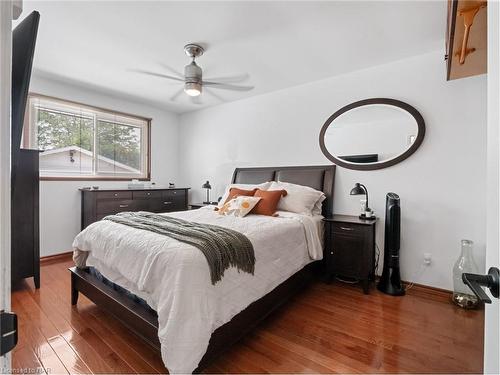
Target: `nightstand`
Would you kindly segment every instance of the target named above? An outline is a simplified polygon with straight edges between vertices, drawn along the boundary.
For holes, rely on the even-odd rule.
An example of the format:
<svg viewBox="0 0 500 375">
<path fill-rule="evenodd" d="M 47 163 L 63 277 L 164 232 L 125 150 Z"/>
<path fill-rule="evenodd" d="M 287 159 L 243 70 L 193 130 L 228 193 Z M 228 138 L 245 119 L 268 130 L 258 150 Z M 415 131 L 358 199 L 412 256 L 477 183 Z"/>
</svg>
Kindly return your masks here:
<svg viewBox="0 0 500 375">
<path fill-rule="evenodd" d="M 361 281 L 364 293 L 368 295 L 369 291 L 370 281 L 374 280 L 375 272 L 375 232 L 377 219 L 371 220 L 361 220 L 358 216 L 344 215 L 336 215 L 324 219 L 325 225 L 325 237 L 324 260 L 327 276 L 329 280 L 336 276 Z"/>
<path fill-rule="evenodd" d="M 189 204 L 189 207 L 192 211 L 194 209 L 198 209 L 202 207 L 211 205 L 215 206 L 218 204 L 214 202 L 209 203 L 211 204 L 203 203 L 193 203 Z"/>
</svg>

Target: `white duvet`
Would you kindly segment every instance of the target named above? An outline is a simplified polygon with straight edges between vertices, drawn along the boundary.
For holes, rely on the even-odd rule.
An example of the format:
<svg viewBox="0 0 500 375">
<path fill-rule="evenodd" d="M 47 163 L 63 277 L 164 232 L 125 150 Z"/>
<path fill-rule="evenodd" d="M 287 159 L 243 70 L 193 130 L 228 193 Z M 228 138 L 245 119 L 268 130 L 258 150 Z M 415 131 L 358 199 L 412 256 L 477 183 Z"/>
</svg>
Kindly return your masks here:
<svg viewBox="0 0 500 375">
<path fill-rule="evenodd" d="M 159 325 L 158 333 L 161 344 L 163 360 L 170 373 L 190 373 L 196 368 L 207 349 L 211 334 L 254 301 L 262 297 L 313 260 L 322 258 L 322 216 L 313 217 L 280 211 L 278 218 L 258 215 L 249 215 L 243 218 L 218 215 L 211 206 L 196 210 L 172 213 L 168 215 L 196 222 L 215 224 L 236 230 L 246 235 L 254 246 L 256 261 L 254 275 L 238 271 L 234 268 L 226 269 L 223 280 L 212 286 L 206 259 L 198 249 L 165 236 L 136 229 L 108 221 L 101 221 L 94 223 L 78 234 L 73 243 L 75 264 L 79 267 L 94 266 L 106 277 L 144 299 L 158 313 Z"/>
</svg>

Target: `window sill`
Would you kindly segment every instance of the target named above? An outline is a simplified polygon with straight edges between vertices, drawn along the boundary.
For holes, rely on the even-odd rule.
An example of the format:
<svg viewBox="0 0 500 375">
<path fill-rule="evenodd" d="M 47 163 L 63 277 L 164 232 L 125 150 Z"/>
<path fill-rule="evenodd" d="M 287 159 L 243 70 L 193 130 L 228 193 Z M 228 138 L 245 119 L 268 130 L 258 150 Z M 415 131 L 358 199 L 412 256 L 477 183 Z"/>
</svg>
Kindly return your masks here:
<svg viewBox="0 0 500 375">
<path fill-rule="evenodd" d="M 130 181 L 134 180 L 145 181 L 151 181 L 150 177 L 143 178 L 127 177 L 129 178 L 123 177 L 118 178 L 116 177 L 95 176 L 83 177 L 85 176 L 79 177 L 64 177 L 62 176 L 56 177 L 40 176 L 40 181 Z"/>
</svg>

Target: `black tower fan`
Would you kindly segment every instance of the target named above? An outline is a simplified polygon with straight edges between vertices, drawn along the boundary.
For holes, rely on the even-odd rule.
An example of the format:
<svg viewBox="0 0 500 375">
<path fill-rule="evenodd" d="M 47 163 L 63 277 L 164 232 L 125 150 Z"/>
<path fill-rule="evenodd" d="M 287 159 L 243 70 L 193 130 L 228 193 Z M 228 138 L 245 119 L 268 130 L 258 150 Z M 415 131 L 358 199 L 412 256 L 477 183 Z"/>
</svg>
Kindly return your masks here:
<svg viewBox="0 0 500 375">
<path fill-rule="evenodd" d="M 385 235 L 384 256 L 384 265 L 383 272 L 377 287 L 382 292 L 390 295 L 401 296 L 406 294 L 401 282 L 399 263 L 400 239 L 400 199 L 398 195 L 394 193 L 388 193 L 386 197 Z"/>
</svg>

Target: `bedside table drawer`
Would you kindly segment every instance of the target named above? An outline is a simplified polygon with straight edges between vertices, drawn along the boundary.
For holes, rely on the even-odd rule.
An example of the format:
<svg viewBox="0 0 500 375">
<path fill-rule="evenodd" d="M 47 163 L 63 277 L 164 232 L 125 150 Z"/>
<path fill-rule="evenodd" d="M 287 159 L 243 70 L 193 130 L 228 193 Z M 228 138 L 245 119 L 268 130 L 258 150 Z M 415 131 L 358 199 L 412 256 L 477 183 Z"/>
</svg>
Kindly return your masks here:
<svg viewBox="0 0 500 375">
<path fill-rule="evenodd" d="M 332 235 L 337 235 L 358 236 L 364 236 L 368 228 L 364 226 L 347 223 L 334 223 L 332 226 Z"/>
</svg>

